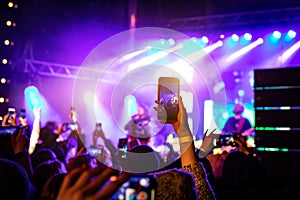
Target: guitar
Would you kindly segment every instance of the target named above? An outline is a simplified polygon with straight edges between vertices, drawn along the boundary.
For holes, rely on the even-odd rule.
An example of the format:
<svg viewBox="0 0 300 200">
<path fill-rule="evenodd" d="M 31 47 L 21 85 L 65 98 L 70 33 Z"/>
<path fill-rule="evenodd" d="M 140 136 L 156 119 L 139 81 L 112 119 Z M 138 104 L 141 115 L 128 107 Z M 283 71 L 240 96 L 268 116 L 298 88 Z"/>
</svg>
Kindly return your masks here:
<svg viewBox="0 0 300 200">
<path fill-rule="evenodd" d="M 255 129 L 252 127 L 248 129 L 242 133 L 240 134 L 243 136 L 254 136 L 255 135 L 255 131 L 254 133 Z"/>
</svg>

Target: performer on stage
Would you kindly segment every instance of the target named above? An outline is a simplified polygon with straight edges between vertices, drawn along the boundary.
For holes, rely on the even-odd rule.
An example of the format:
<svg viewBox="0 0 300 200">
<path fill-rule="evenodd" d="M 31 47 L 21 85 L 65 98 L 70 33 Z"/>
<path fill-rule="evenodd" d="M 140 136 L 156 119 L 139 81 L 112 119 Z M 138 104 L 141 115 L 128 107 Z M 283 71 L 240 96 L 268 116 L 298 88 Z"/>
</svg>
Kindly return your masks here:
<svg viewBox="0 0 300 200">
<path fill-rule="evenodd" d="M 254 129 L 248 119 L 242 116 L 242 114 L 244 111 L 244 105 L 241 103 L 237 103 L 239 104 L 236 104 L 233 111 L 234 115 L 227 120 L 222 130 L 222 134 L 230 133 L 229 134 L 235 133 L 239 133 L 243 135 L 243 136 L 250 135 L 251 131 L 255 130 Z"/>
</svg>

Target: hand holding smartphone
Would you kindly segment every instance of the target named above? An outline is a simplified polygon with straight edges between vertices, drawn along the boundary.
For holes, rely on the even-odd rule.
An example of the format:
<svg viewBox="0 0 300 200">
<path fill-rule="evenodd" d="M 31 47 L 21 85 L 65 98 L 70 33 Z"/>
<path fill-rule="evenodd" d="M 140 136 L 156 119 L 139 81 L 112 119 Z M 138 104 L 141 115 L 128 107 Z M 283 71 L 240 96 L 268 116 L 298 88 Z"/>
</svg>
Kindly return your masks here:
<svg viewBox="0 0 300 200">
<path fill-rule="evenodd" d="M 132 175 L 127 182 L 125 182 L 113 196 L 110 200 L 115 199 L 120 199 L 129 200 L 134 199 L 147 200 L 151 200 L 155 199 L 157 183 L 155 178 L 153 176 L 149 175 Z"/>
<path fill-rule="evenodd" d="M 24 119 L 26 118 L 26 110 L 24 109 L 20 109 L 20 117 Z"/>
<path fill-rule="evenodd" d="M 160 77 L 158 81 L 158 103 L 157 116 L 159 120 L 164 122 L 165 123 L 173 123 L 177 121 L 177 116 L 179 108 L 178 107 L 178 103 L 180 87 L 180 82 L 179 78 L 173 77 Z"/>
<path fill-rule="evenodd" d="M 8 110 L 9 118 L 13 118 L 16 111 L 15 108 L 10 107 L 9 109 L 8 107 Z"/>
</svg>

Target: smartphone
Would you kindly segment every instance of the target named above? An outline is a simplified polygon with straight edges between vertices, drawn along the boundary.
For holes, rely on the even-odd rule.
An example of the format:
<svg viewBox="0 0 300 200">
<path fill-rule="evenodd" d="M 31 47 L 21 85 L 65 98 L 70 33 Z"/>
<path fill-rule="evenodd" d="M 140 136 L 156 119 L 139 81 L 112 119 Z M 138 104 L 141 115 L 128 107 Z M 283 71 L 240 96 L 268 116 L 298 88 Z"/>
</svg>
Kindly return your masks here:
<svg viewBox="0 0 300 200">
<path fill-rule="evenodd" d="M 180 88 L 180 82 L 179 78 L 173 77 L 160 77 L 158 81 L 158 103 L 157 118 L 165 123 L 173 123 L 177 121 L 178 107 L 178 103 Z"/>
<path fill-rule="evenodd" d="M 133 175 L 130 179 L 121 186 L 111 199 L 118 199 L 131 200 L 135 199 L 146 200 L 153 200 L 155 199 L 156 187 L 156 180 L 153 176 L 149 175 Z"/>
<path fill-rule="evenodd" d="M 216 146 L 218 147 L 227 146 L 237 146 L 237 145 L 234 140 L 235 140 L 235 137 L 237 137 L 233 134 L 222 134 L 224 135 L 220 135 L 216 142 Z"/>
<path fill-rule="evenodd" d="M 96 148 L 92 147 L 88 147 L 86 148 L 89 153 L 96 158 L 98 158 L 99 154 L 100 156 L 103 150 L 103 148 Z"/>
<path fill-rule="evenodd" d="M 76 130 L 78 129 L 78 125 L 76 124 L 71 123 L 67 124 L 67 130 L 73 130 L 71 131 Z"/>
<path fill-rule="evenodd" d="M 20 109 L 20 117 L 24 119 L 26 118 L 26 110 L 24 109 Z"/>
<path fill-rule="evenodd" d="M 128 145 L 128 139 L 126 138 L 119 138 L 118 145 L 118 153 L 119 153 L 121 158 L 125 158 L 127 157 Z"/>
<path fill-rule="evenodd" d="M 9 137 L 14 134 L 17 134 L 19 131 L 20 127 L 18 126 L 0 126 L 0 137 Z"/>
<path fill-rule="evenodd" d="M 102 126 L 102 123 L 96 123 L 96 125 L 95 126 L 97 131 L 101 130 Z"/>
<path fill-rule="evenodd" d="M 9 109 L 8 107 L 9 118 L 13 117 L 13 115 L 14 115 L 16 111 L 15 108 L 10 107 Z"/>
</svg>

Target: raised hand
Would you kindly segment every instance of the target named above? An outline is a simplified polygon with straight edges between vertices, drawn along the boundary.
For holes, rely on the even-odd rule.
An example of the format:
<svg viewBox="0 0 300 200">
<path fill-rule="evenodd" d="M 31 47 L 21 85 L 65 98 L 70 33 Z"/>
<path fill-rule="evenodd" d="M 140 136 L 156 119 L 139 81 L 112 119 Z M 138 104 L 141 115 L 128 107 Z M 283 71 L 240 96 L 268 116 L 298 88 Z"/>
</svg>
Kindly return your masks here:
<svg viewBox="0 0 300 200">
<path fill-rule="evenodd" d="M 6 115 L 4 115 L 2 122 L 2 126 L 15 126 L 17 125 L 16 120 L 16 113 L 14 113 L 11 117 L 8 112 Z"/>
<path fill-rule="evenodd" d="M 200 148 L 199 156 L 201 157 L 205 157 L 214 147 L 215 146 L 214 141 L 219 138 L 220 134 L 216 134 L 214 133 L 216 129 L 214 129 L 210 132 L 208 132 L 208 128 L 204 134 L 202 141 L 202 144 Z"/>
<path fill-rule="evenodd" d="M 29 144 L 29 138 L 26 136 L 25 131 L 23 131 L 24 128 L 22 127 L 18 130 L 20 131 L 16 134 L 13 134 L 11 139 L 11 143 L 14 150 L 14 153 L 24 152 L 28 152 Z"/>
<path fill-rule="evenodd" d="M 86 165 L 81 167 L 73 170 L 65 177 L 58 194 L 57 200 L 66 200 L 64 199 L 73 200 L 80 200 L 84 199 L 89 200 L 108 199 L 117 191 L 119 187 L 129 179 L 130 175 L 124 172 L 120 174 L 117 170 L 111 168 L 95 167 L 97 168 L 86 169 Z"/>
</svg>

